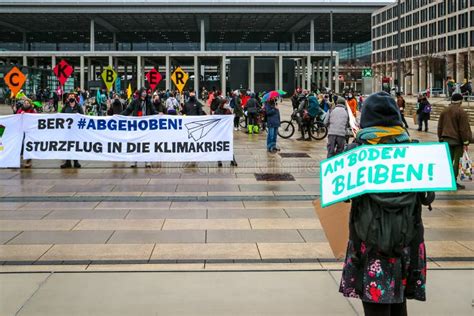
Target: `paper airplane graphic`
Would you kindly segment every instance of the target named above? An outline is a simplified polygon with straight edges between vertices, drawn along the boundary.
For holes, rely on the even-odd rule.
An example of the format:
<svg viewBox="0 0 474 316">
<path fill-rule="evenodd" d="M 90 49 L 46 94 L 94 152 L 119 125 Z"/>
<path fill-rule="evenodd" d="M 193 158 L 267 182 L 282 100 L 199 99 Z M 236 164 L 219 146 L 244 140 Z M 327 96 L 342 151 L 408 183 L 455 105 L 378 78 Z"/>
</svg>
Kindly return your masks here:
<svg viewBox="0 0 474 316">
<path fill-rule="evenodd" d="M 218 125 L 221 119 L 210 119 L 208 120 L 204 120 L 185 124 L 185 125 L 188 130 L 188 138 L 193 138 L 195 142 L 203 138 L 217 125 Z"/>
</svg>

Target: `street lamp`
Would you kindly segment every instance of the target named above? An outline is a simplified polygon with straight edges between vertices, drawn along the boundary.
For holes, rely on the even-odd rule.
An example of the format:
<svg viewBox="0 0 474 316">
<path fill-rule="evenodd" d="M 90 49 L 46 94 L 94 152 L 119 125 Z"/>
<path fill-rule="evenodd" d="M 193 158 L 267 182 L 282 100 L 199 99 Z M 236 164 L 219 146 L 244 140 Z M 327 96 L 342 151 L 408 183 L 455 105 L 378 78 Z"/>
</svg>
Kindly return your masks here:
<svg viewBox="0 0 474 316">
<path fill-rule="evenodd" d="M 398 0 L 397 6 L 398 22 L 398 36 L 397 34 L 398 39 L 397 58 L 397 92 L 401 92 L 401 87 L 400 89 L 401 81 L 401 0 Z"/>
</svg>

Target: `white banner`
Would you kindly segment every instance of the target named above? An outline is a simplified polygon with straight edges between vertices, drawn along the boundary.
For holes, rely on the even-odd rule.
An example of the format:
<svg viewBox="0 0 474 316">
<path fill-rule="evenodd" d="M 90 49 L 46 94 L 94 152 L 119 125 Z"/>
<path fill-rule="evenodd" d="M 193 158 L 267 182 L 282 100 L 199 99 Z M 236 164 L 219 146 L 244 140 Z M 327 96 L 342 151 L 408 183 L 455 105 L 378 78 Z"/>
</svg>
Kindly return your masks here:
<svg viewBox="0 0 474 316">
<path fill-rule="evenodd" d="M 20 156 L 23 136 L 21 115 L 10 115 L 6 116 L 0 116 L 0 168 L 20 168 Z"/>
<path fill-rule="evenodd" d="M 111 116 L 107 117 L 94 117 L 77 114 L 59 114 L 53 115 L 23 114 L 23 128 L 25 132 L 24 157 L 28 159 L 71 159 L 80 160 L 166 162 L 228 161 L 233 160 L 233 116 L 229 115 L 199 116 L 171 116 L 161 115 L 142 117 Z"/>
<path fill-rule="evenodd" d="M 456 190 L 456 186 L 449 149 L 447 143 L 412 143 L 408 144 L 396 144 L 360 146 L 354 149 L 321 162 L 320 169 L 320 181 L 321 203 L 323 207 L 366 193 L 423 191 L 443 191 Z"/>
</svg>

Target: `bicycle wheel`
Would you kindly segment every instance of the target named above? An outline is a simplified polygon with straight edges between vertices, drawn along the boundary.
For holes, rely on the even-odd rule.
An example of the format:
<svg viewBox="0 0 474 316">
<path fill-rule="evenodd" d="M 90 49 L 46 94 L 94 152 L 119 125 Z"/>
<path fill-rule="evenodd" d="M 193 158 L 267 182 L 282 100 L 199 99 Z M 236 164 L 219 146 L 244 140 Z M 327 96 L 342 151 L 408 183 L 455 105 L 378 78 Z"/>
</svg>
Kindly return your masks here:
<svg viewBox="0 0 474 316">
<path fill-rule="evenodd" d="M 312 126 L 310 131 L 310 135 L 313 139 L 317 140 L 321 140 L 325 138 L 326 137 L 328 133 L 328 129 L 327 128 L 324 124 L 319 122 L 315 122 Z"/>
<path fill-rule="evenodd" d="M 294 125 L 289 121 L 281 121 L 280 126 L 278 130 L 278 135 L 282 138 L 287 139 L 292 137 L 294 133 L 295 129 Z"/>
</svg>

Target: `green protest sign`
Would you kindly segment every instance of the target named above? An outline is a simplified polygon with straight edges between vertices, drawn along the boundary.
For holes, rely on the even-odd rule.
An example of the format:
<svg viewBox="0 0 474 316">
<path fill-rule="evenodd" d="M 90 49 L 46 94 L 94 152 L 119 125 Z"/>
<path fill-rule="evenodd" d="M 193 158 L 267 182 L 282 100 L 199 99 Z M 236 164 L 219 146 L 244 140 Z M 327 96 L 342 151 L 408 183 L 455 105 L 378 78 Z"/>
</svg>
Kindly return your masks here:
<svg viewBox="0 0 474 316">
<path fill-rule="evenodd" d="M 321 162 L 320 171 L 320 179 L 321 203 L 323 207 L 366 193 L 401 192 L 418 191 L 443 191 L 456 190 L 455 180 L 448 145 L 444 143 L 411 143 L 409 144 L 394 144 L 361 146 L 349 151 Z"/>
<path fill-rule="evenodd" d="M 372 69 L 370 68 L 366 68 L 362 70 L 362 77 L 373 77 Z"/>
</svg>

